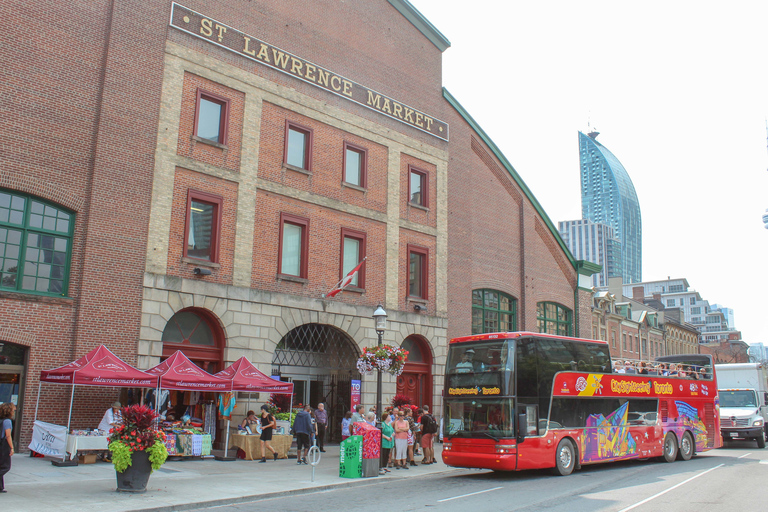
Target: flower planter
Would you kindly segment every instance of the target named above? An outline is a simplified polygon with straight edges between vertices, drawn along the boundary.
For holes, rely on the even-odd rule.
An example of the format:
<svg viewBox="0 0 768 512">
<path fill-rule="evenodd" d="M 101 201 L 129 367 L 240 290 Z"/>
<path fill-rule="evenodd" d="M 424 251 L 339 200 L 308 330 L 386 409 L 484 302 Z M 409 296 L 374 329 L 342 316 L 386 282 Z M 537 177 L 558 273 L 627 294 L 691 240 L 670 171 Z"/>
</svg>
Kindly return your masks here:
<svg viewBox="0 0 768 512">
<path fill-rule="evenodd" d="M 117 483 L 117 492 L 123 492 L 141 493 L 146 492 L 147 485 L 152 469 L 147 450 L 131 452 L 131 465 L 122 473 L 116 471 Z"/>
</svg>

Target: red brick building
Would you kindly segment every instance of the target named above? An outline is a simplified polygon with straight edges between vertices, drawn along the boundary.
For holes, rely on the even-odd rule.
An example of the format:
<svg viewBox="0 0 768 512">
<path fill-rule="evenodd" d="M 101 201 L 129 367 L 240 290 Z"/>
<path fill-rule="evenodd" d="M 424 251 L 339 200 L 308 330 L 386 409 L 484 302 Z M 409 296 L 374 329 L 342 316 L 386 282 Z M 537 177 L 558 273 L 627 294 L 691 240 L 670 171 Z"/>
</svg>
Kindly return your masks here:
<svg viewBox="0 0 768 512">
<path fill-rule="evenodd" d="M 20 404 L 22 448 L 29 436 L 40 370 L 64 364 L 103 342 L 127 361 L 146 369 L 179 348 L 208 371 L 217 371 L 244 354 L 265 372 L 293 380 L 299 402 L 328 402 L 334 422 L 350 403 L 350 381 L 361 378 L 354 365 L 362 348 L 378 342 L 371 314 L 379 303 L 389 312 L 385 343 L 405 346 L 412 354 L 400 378 L 385 376 L 384 400 L 401 391 L 417 401 L 439 407 L 447 338 L 481 330 L 530 330 L 589 336 L 591 296 L 587 283 L 595 265 L 574 261 L 543 209 L 503 154 L 441 83 L 442 52 L 449 46 L 447 39 L 406 2 L 249 2 L 191 0 L 183 5 L 154 0 L 139 2 L 78 2 L 48 7 L 9 2 L 0 11 L 19 31 L 2 42 L 5 114 L 1 122 L 0 229 L 14 236 L 0 239 L 5 260 L 0 288 L 1 389 Z M 72 427 L 93 427 L 118 390 L 76 392 Z M 65 424 L 69 390 L 46 385 L 41 396 L 41 419 Z M 364 257 L 366 261 L 352 286 L 331 300 L 323 296 Z M 374 375 L 362 377 L 362 403 L 374 403 Z M 176 411 L 190 404 L 175 396 Z M 52 30 L 51 19 L 70 19 Z"/>
</svg>

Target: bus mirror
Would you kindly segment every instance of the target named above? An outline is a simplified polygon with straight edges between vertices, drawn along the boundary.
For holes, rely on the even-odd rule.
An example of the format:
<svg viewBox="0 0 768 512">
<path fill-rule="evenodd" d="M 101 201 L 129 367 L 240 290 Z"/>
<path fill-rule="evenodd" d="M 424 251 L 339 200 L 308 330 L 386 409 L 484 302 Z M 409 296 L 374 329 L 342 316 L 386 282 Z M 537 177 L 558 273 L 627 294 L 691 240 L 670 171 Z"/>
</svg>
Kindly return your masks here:
<svg viewBox="0 0 768 512">
<path fill-rule="evenodd" d="M 768 405 L 768 392 L 765 392 L 764 395 L 764 404 L 767 405 Z"/>
<path fill-rule="evenodd" d="M 518 444 L 523 442 L 525 438 L 527 427 L 527 415 L 524 411 L 518 414 L 518 421 L 517 440 Z"/>
</svg>

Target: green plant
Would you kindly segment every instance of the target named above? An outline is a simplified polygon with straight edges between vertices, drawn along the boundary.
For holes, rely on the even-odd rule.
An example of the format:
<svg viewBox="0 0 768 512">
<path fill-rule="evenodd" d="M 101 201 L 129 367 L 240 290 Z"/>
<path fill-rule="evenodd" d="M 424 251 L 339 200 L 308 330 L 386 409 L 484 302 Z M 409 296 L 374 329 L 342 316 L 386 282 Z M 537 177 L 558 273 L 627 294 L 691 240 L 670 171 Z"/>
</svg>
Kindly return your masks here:
<svg viewBox="0 0 768 512">
<path fill-rule="evenodd" d="M 409 352 L 400 347 L 387 345 L 380 345 L 382 346 L 368 347 L 364 348 L 362 353 L 358 360 L 356 365 L 359 372 L 364 375 L 371 373 L 376 370 L 385 371 L 393 375 L 401 375 L 404 369 L 404 365 L 407 359 Z"/>
<path fill-rule="evenodd" d="M 132 452 L 147 450 L 153 471 L 157 469 L 166 461 L 168 454 L 164 443 L 165 439 L 164 433 L 155 427 L 154 422 L 157 414 L 147 406 L 139 405 L 122 408 L 122 424 L 110 430 L 110 441 L 109 448 L 112 453 L 112 460 L 116 471 L 123 473 L 131 464 Z"/>
</svg>

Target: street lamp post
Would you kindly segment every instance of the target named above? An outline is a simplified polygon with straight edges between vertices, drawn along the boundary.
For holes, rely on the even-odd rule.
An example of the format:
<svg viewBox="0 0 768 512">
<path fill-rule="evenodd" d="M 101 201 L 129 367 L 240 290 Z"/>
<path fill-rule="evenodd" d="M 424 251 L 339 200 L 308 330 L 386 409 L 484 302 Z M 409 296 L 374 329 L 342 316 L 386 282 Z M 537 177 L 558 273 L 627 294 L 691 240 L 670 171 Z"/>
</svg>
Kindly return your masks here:
<svg viewBox="0 0 768 512">
<path fill-rule="evenodd" d="M 375 328 L 378 338 L 378 347 L 381 347 L 383 343 L 383 334 L 386 328 L 386 322 L 387 314 L 381 305 L 378 305 L 372 316 L 375 320 Z M 378 369 L 377 380 L 376 412 L 376 418 L 377 426 L 381 429 L 382 405 L 382 374 L 381 369 Z"/>
</svg>

